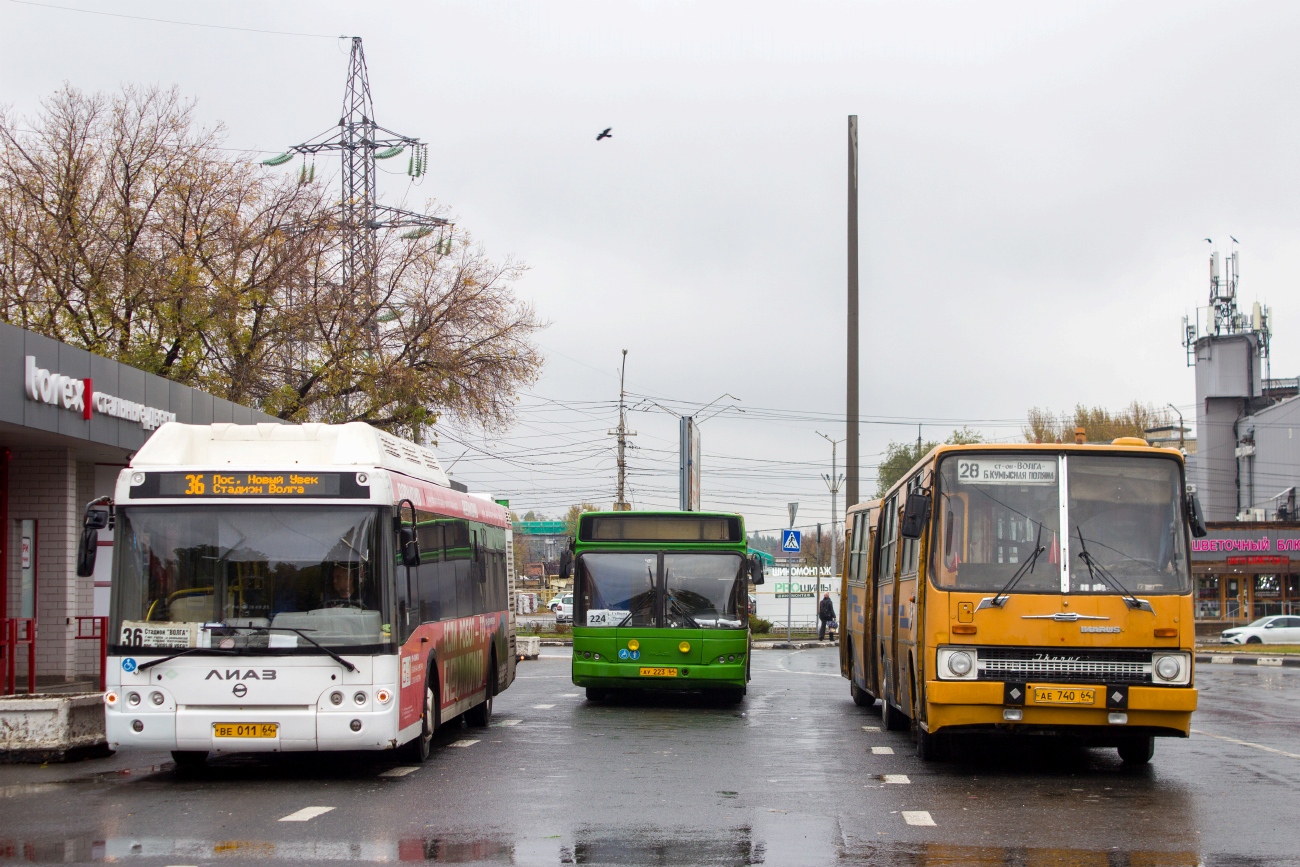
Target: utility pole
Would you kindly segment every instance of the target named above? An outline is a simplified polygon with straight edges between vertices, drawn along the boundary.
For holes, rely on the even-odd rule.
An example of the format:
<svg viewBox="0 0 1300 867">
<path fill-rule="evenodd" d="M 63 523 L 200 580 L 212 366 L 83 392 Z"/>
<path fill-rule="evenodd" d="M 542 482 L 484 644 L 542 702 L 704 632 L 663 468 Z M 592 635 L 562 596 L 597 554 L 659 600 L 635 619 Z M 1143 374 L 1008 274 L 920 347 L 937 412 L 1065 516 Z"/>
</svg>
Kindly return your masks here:
<svg viewBox="0 0 1300 867">
<path fill-rule="evenodd" d="M 848 179 L 847 238 L 847 331 L 846 462 L 846 509 L 859 501 L 859 375 L 858 230 L 858 178 L 857 115 L 849 115 L 848 120 Z"/>
<path fill-rule="evenodd" d="M 625 388 L 624 383 L 627 351 L 625 348 L 622 352 L 622 365 L 620 375 L 619 422 L 618 428 L 607 433 L 618 437 L 617 478 L 617 497 L 613 507 L 613 511 L 629 511 L 631 507 L 625 496 L 626 463 L 625 454 L 627 437 L 635 436 L 636 432 L 628 431 L 626 423 Z"/>
<path fill-rule="evenodd" d="M 377 230 L 410 227 L 403 237 L 414 239 L 439 231 L 439 246 L 443 240 L 442 233 L 453 224 L 445 219 L 378 204 L 376 200 L 376 161 L 393 158 L 410 149 L 407 173 L 412 178 L 422 177 L 427 169 L 428 146 L 416 138 L 396 133 L 381 126 L 376 122 L 361 37 L 352 37 L 348 73 L 342 110 L 336 135 L 321 141 L 312 140 L 293 146 L 285 153 L 264 161 L 265 165 L 277 166 L 288 162 L 294 153 L 302 155 L 304 160 L 299 182 L 305 183 L 314 177 L 314 156 L 323 151 L 339 151 L 342 162 L 339 225 L 341 232 L 341 284 L 363 303 L 373 302 L 377 249 L 375 238 Z M 368 311 L 370 330 L 377 330 L 376 309 Z M 309 174 L 306 162 L 308 154 L 313 157 L 312 167 Z"/>
<path fill-rule="evenodd" d="M 1179 422 L 1179 449 L 1185 453 L 1185 432 L 1183 416 L 1180 410 L 1170 402 L 1168 406 L 1175 411 L 1178 416 Z"/>
<path fill-rule="evenodd" d="M 837 495 L 846 476 L 837 472 L 837 448 L 838 442 L 822 432 L 816 432 L 832 444 L 832 471 L 830 475 L 822 474 L 822 478 L 826 483 L 831 495 L 831 523 L 830 530 L 832 538 L 831 543 L 830 572 L 833 577 L 837 572 L 837 557 L 835 543 L 837 538 L 843 538 L 842 534 L 837 536 L 836 532 L 837 516 Z"/>
<path fill-rule="evenodd" d="M 792 602 L 794 591 L 794 558 L 787 556 L 786 560 L 788 576 L 787 583 L 787 643 L 791 643 Z M 795 520 L 799 504 L 791 501 L 788 505 L 790 520 L 789 525 L 790 529 L 794 530 Z"/>
</svg>

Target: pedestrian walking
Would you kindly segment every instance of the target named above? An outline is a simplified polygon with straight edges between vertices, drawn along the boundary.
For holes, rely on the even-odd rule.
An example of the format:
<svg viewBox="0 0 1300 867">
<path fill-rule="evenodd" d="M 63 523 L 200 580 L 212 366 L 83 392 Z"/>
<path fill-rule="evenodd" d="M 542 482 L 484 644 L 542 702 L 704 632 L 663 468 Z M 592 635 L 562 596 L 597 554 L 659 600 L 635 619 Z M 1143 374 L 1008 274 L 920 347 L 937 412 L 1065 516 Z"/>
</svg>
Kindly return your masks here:
<svg viewBox="0 0 1300 867">
<path fill-rule="evenodd" d="M 835 620 L 835 610 L 829 592 L 825 592 L 823 597 L 819 605 L 818 614 L 819 623 L 818 632 L 818 641 L 825 640 L 825 635 L 829 625 Z"/>
</svg>

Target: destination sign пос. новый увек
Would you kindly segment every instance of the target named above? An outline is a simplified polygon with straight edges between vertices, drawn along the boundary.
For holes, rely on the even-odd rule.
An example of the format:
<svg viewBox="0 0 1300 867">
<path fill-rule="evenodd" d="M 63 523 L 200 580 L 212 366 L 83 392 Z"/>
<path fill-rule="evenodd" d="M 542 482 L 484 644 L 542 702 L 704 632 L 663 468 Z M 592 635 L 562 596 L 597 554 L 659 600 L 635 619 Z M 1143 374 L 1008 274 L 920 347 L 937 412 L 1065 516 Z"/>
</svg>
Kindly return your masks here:
<svg viewBox="0 0 1300 867">
<path fill-rule="evenodd" d="M 369 488 L 358 483 L 356 474 L 295 472 L 181 472 L 147 473 L 143 483 L 133 487 L 131 498 L 243 498 L 247 497 L 368 498 Z"/>
</svg>

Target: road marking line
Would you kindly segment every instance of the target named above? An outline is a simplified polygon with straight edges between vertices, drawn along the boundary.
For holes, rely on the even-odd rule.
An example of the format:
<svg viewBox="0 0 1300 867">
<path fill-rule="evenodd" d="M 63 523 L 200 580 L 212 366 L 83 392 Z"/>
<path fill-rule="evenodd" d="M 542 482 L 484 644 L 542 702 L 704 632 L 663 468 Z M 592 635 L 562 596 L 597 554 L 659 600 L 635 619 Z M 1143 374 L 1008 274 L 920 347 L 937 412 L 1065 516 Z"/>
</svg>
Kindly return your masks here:
<svg viewBox="0 0 1300 867">
<path fill-rule="evenodd" d="M 402 766 L 389 769 L 379 774 L 380 777 L 389 778 L 396 778 L 403 777 L 420 769 L 419 766 Z"/>
<path fill-rule="evenodd" d="M 279 819 L 280 822 L 305 822 L 336 809 L 331 806 L 311 806 L 306 807 Z"/>
<path fill-rule="evenodd" d="M 1191 729 L 1192 733 L 1217 739 L 1239 745 L 1249 747 L 1284 756 L 1293 758 L 1300 759 L 1300 754 L 1293 753 L 1255 743 L 1210 733 L 1201 730 Z"/>
<path fill-rule="evenodd" d="M 462 748 L 471 746 L 480 742 L 478 739 L 463 739 L 453 742 L 447 746 L 451 747 Z"/>
<path fill-rule="evenodd" d="M 553 704 L 539 704 L 532 707 L 535 709 L 551 709 L 556 706 Z"/>
<path fill-rule="evenodd" d="M 502 719 L 500 720 L 494 720 L 491 724 L 492 727 L 501 727 L 516 726 L 522 721 L 518 719 Z"/>
<path fill-rule="evenodd" d="M 569 698 L 574 697 L 578 697 L 581 695 L 578 693 L 568 693 L 564 694 L 561 694 L 561 697 Z"/>
<path fill-rule="evenodd" d="M 872 754 L 879 755 L 893 755 L 894 751 L 893 748 L 884 746 L 875 746 L 871 748 Z"/>
<path fill-rule="evenodd" d="M 862 730 L 866 732 L 880 732 L 881 730 L 879 726 L 866 726 L 862 726 Z"/>
<path fill-rule="evenodd" d="M 901 811 L 906 824 L 916 826 L 935 826 L 936 824 L 928 811 Z"/>
<path fill-rule="evenodd" d="M 883 782 L 887 784 L 910 784 L 911 782 L 909 778 L 906 774 L 884 774 L 880 776 Z"/>
</svg>

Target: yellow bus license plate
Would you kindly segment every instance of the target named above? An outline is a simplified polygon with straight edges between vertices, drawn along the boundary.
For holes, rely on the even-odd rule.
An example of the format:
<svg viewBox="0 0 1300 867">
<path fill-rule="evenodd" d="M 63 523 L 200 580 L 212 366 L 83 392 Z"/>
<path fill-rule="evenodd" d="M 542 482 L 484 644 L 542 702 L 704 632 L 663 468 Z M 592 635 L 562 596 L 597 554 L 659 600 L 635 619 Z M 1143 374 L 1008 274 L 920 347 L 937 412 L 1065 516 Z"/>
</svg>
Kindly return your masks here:
<svg viewBox="0 0 1300 867">
<path fill-rule="evenodd" d="M 678 677 L 678 669 L 674 667 L 673 668 L 659 667 L 642 667 L 639 672 L 641 677 Z"/>
<path fill-rule="evenodd" d="M 1093 705 L 1095 701 L 1095 689 L 1087 689 L 1034 688 L 1034 704 L 1074 704 Z"/>
<path fill-rule="evenodd" d="M 278 733 L 278 723 L 243 724 L 223 723 L 213 723 L 214 737 L 219 738 L 276 738 Z"/>
</svg>

